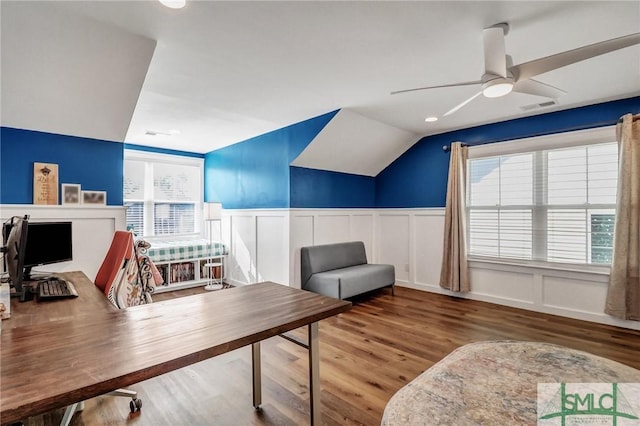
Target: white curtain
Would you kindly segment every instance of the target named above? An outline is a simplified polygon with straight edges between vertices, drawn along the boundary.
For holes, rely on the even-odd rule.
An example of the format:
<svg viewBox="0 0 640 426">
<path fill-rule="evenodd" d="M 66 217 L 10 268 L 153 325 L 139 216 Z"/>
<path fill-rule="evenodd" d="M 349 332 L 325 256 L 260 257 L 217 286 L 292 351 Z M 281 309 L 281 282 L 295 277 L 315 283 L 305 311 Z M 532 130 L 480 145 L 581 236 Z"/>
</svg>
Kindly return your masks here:
<svg viewBox="0 0 640 426">
<path fill-rule="evenodd" d="M 457 292 L 468 292 L 470 288 L 466 252 L 466 166 L 468 149 L 457 142 L 451 145 L 451 153 L 449 169 L 446 202 L 444 235 L 443 254 L 440 281 L 440 286 L 446 289 Z"/>
<path fill-rule="evenodd" d="M 640 260 L 640 120 L 640 115 L 634 117 L 627 113 L 617 127 L 617 136 L 619 147 L 619 168 L 616 215 L 612 264 L 606 303 L 605 312 L 617 318 L 640 321 L 640 282 L 639 278 Z"/>
</svg>

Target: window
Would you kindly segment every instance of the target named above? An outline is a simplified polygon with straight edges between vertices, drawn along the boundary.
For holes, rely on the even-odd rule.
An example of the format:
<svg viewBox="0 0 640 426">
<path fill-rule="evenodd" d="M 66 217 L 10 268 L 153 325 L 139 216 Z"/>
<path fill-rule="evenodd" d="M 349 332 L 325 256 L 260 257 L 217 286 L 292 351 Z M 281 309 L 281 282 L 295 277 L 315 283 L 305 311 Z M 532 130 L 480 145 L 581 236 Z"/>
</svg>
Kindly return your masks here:
<svg viewBox="0 0 640 426">
<path fill-rule="evenodd" d="M 126 150 L 124 164 L 124 204 L 127 208 L 126 218 L 128 227 L 133 229 L 137 235 L 150 236 L 167 236 L 197 234 L 200 230 L 198 225 L 200 220 L 203 200 L 203 163 L 202 159 Z"/>
<path fill-rule="evenodd" d="M 471 149 L 467 166 L 469 254 L 471 258 L 493 258 L 579 264 L 611 264 L 617 183 L 617 149 L 612 128 L 608 128 L 496 144 Z"/>
</svg>

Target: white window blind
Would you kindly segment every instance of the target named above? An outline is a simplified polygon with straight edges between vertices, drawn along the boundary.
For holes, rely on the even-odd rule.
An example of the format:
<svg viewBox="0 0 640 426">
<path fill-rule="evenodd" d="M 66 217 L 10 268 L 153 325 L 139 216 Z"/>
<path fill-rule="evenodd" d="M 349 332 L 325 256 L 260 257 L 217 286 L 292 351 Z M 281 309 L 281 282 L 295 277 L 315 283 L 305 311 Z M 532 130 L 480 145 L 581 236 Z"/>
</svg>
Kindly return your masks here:
<svg viewBox="0 0 640 426">
<path fill-rule="evenodd" d="M 203 196 L 203 168 L 201 160 L 175 156 L 131 152 L 125 156 L 124 177 L 124 203 L 127 208 L 127 226 L 134 229 L 137 235 L 150 236 L 185 235 L 198 233 L 198 212 L 202 210 Z"/>
<path fill-rule="evenodd" d="M 134 230 L 137 235 L 144 235 L 144 211 L 145 189 L 145 162 L 133 160 L 126 160 L 124 164 L 124 186 L 123 190 L 124 204 L 127 208 L 126 213 L 126 222 L 128 227 Z"/>
<path fill-rule="evenodd" d="M 607 264 L 611 262 L 617 181 L 617 142 L 607 142 L 580 146 L 575 143 L 565 148 L 535 150 L 468 159 L 468 222 L 469 254 L 471 258 L 497 258 L 580 264 Z"/>
</svg>

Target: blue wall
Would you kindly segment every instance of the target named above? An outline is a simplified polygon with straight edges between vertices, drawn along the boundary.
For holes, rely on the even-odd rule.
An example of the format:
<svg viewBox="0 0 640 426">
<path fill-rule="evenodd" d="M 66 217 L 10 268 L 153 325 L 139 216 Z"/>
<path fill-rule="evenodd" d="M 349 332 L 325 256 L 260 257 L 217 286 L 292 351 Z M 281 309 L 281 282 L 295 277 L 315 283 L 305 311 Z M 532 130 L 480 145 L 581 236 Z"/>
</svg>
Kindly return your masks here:
<svg viewBox="0 0 640 426">
<path fill-rule="evenodd" d="M 107 190 L 107 205 L 122 205 L 123 199 L 123 144 L 114 142 L 3 127 L 0 130 L 0 204 L 33 204 L 33 162 L 40 162 L 59 164 L 59 183 L 73 183 L 80 184 L 84 190 Z"/>
<path fill-rule="evenodd" d="M 371 177 L 296 167 L 291 166 L 290 171 L 290 208 L 375 208 L 375 178 Z"/>
<path fill-rule="evenodd" d="M 615 124 L 623 114 L 640 112 L 640 96 L 627 99 L 583 107 L 476 127 L 423 138 L 391 164 L 376 177 L 376 208 L 445 207 L 448 172 L 449 154 L 442 151 L 442 146 L 458 141 L 472 145 L 497 142 L 506 140 L 526 138 L 548 134 L 592 128 Z"/>
<path fill-rule="evenodd" d="M 338 111 L 328 113 L 212 152 L 205 154 L 205 201 L 221 201 L 225 209 L 271 208 L 288 208 L 290 204 L 290 186 L 289 165 L 315 137 Z"/>
</svg>

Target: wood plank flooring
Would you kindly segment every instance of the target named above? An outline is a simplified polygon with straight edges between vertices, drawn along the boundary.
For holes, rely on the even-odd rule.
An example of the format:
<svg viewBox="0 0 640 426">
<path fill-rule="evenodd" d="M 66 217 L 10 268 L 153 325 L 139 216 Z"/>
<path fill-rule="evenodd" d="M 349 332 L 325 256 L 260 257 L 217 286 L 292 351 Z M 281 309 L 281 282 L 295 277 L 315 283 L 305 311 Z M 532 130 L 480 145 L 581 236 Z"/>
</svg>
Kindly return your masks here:
<svg viewBox="0 0 640 426">
<path fill-rule="evenodd" d="M 386 402 L 397 390 L 459 346 L 483 340 L 520 340 L 548 342 L 590 352 L 640 369 L 640 332 L 527 311 L 481 302 L 456 298 L 397 287 L 393 297 L 387 289 L 356 299 L 351 311 L 321 322 L 320 328 L 322 423 L 329 425 L 379 425 Z M 282 338 L 272 338 L 262 343 L 263 405 L 260 411 L 252 409 L 250 349 L 244 348 L 132 386 L 143 400 L 142 412 L 130 414 L 127 399 L 106 396 L 88 400 L 84 411 L 74 416 L 71 425 L 117 425 L 134 424 L 140 426 L 179 425 L 308 425 L 308 365 L 306 350 Z M 28 419 L 27 425 L 58 425 L 64 411 L 56 411 Z M 154 296 L 155 301 L 202 291 L 198 288 Z M 302 329 L 293 333 L 303 340 L 307 333 Z"/>
</svg>

